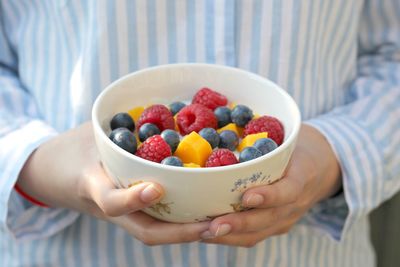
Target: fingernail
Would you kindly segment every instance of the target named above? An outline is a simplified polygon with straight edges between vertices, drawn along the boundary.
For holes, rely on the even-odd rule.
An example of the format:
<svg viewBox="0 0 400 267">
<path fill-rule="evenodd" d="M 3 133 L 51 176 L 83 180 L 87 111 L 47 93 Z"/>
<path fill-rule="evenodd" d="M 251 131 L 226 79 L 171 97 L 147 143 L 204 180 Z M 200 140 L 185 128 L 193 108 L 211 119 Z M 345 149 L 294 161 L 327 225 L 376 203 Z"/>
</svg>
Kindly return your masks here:
<svg viewBox="0 0 400 267">
<path fill-rule="evenodd" d="M 150 184 L 142 191 L 140 196 L 142 201 L 147 203 L 152 201 L 160 197 L 161 195 L 161 193 L 159 189 L 157 188 L 152 184 Z"/>
<path fill-rule="evenodd" d="M 215 237 L 211 232 L 207 230 L 207 231 L 204 232 L 200 235 L 201 239 L 210 239 Z"/>
<path fill-rule="evenodd" d="M 219 225 L 215 234 L 216 237 L 222 236 L 228 234 L 231 230 L 232 229 L 231 225 L 227 224 L 223 224 Z"/>
<path fill-rule="evenodd" d="M 247 199 L 247 201 L 245 203 L 246 206 L 252 207 L 257 206 L 263 203 L 264 201 L 264 199 L 262 195 L 258 194 L 251 194 Z"/>
</svg>

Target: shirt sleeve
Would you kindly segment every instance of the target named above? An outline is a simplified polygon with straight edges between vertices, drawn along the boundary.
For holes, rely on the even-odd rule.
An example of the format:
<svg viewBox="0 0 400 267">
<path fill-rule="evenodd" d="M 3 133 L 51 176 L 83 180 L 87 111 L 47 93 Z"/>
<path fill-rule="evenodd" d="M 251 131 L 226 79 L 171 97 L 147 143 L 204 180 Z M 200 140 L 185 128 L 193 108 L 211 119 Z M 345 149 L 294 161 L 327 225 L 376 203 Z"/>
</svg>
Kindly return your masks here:
<svg viewBox="0 0 400 267">
<path fill-rule="evenodd" d="M 18 73 L 18 65 L 16 53 L 11 47 L 6 36 L 1 6 L 0 7 L 0 233 L 8 233 L 20 240 L 42 238 L 54 234 L 73 222 L 77 218 L 78 213 L 63 209 L 49 209 L 24 204 L 23 200 L 15 193 L 14 187 L 23 166 L 28 157 L 40 144 L 57 135 L 56 131 L 42 120 L 34 99 L 19 80 Z"/>
<path fill-rule="evenodd" d="M 334 151 L 341 166 L 344 196 L 324 201 L 311 210 L 308 219 L 311 224 L 328 232 L 333 238 L 340 240 L 354 224 L 383 202 L 395 194 L 400 188 L 400 53 L 400 2 L 396 0 L 373 0 L 364 2 L 363 15 L 360 22 L 359 43 L 358 72 L 357 77 L 348 89 L 347 98 L 352 100 L 347 104 L 337 108 L 326 114 L 305 122 L 318 129 L 327 139 Z"/>
</svg>

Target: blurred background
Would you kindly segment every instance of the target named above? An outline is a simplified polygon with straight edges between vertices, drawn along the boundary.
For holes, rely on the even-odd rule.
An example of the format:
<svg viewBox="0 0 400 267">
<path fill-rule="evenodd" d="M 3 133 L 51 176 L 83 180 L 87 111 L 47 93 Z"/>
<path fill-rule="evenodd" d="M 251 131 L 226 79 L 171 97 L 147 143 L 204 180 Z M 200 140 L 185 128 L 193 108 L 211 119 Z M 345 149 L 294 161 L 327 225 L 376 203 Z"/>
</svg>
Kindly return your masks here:
<svg viewBox="0 0 400 267">
<path fill-rule="evenodd" d="M 371 225 L 371 238 L 377 254 L 378 267 L 400 267 L 400 192 L 391 199 L 384 203 L 370 215 Z"/>
</svg>

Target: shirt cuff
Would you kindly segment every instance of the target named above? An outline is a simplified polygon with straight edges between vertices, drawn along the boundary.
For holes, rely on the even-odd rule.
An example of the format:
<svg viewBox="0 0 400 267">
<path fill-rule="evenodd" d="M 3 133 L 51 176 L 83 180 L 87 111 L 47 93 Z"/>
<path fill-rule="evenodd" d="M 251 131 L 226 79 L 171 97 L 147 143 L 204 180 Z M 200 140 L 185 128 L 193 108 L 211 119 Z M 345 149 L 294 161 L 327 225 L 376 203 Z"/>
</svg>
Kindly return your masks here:
<svg viewBox="0 0 400 267">
<path fill-rule="evenodd" d="M 0 168 L 2 175 L 0 182 L 0 229 L 8 232 L 12 236 L 18 240 L 30 240 L 47 237 L 61 230 L 72 223 L 78 217 L 78 213 L 70 210 L 53 208 L 42 208 L 24 203 L 23 199 L 15 192 L 14 187 L 20 172 L 24 164 L 33 151 L 43 143 L 57 135 L 56 131 L 42 121 L 38 120 L 34 120 L 0 138 Z"/>
<path fill-rule="evenodd" d="M 368 129 L 358 121 L 346 115 L 340 114 L 329 114 L 304 122 L 317 129 L 324 135 L 334 152 L 339 163 L 341 169 L 343 189 L 343 193 L 335 197 L 324 200 L 311 209 L 306 219 L 308 223 L 326 232 L 335 240 L 340 241 L 359 219 L 365 217 L 375 206 L 373 200 L 381 193 L 383 188 L 382 173 L 382 154 L 370 135 Z"/>
</svg>

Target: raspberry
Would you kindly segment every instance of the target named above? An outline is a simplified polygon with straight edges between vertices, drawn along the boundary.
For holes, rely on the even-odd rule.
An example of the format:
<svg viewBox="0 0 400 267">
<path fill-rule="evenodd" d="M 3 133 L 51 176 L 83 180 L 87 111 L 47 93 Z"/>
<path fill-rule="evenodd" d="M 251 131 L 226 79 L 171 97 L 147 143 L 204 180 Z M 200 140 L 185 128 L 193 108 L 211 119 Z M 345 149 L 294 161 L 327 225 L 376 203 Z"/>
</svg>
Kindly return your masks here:
<svg viewBox="0 0 400 267">
<path fill-rule="evenodd" d="M 278 145 L 282 144 L 284 136 L 284 130 L 283 126 L 280 121 L 276 118 L 271 116 L 262 116 L 258 118 L 251 120 L 246 126 L 244 130 L 244 136 L 251 134 L 264 132 L 268 132 L 268 137 L 274 140 Z"/>
<path fill-rule="evenodd" d="M 227 105 L 227 98 L 223 95 L 206 87 L 200 89 L 194 96 L 192 100 L 193 105 L 194 104 L 200 104 L 207 107 L 212 110 L 213 110 L 220 106 L 224 106 Z"/>
<path fill-rule="evenodd" d="M 146 159 L 151 161 L 160 163 L 163 159 L 172 155 L 171 150 L 169 146 L 160 135 L 155 135 L 150 137 L 141 145 L 136 153 L 136 156 Z"/>
<path fill-rule="evenodd" d="M 235 164 L 239 163 L 236 157 L 233 152 L 232 152 L 228 149 L 217 149 L 213 151 L 213 152 L 208 158 L 205 164 L 205 167 L 212 167 L 225 166 Z"/>
<path fill-rule="evenodd" d="M 192 104 L 185 107 L 178 112 L 177 117 L 177 123 L 181 134 L 184 135 L 191 133 L 193 131 L 198 132 L 204 128 L 212 128 L 217 129 L 217 120 L 212 110 L 202 105 L 198 104 Z"/>
<path fill-rule="evenodd" d="M 139 130 L 141 126 L 146 123 L 150 123 L 154 124 L 158 127 L 161 132 L 166 129 L 174 129 L 175 127 L 174 119 L 171 112 L 170 112 L 168 108 L 163 105 L 152 105 L 144 110 L 140 117 L 139 117 L 137 130 L 138 128 Z"/>
</svg>

